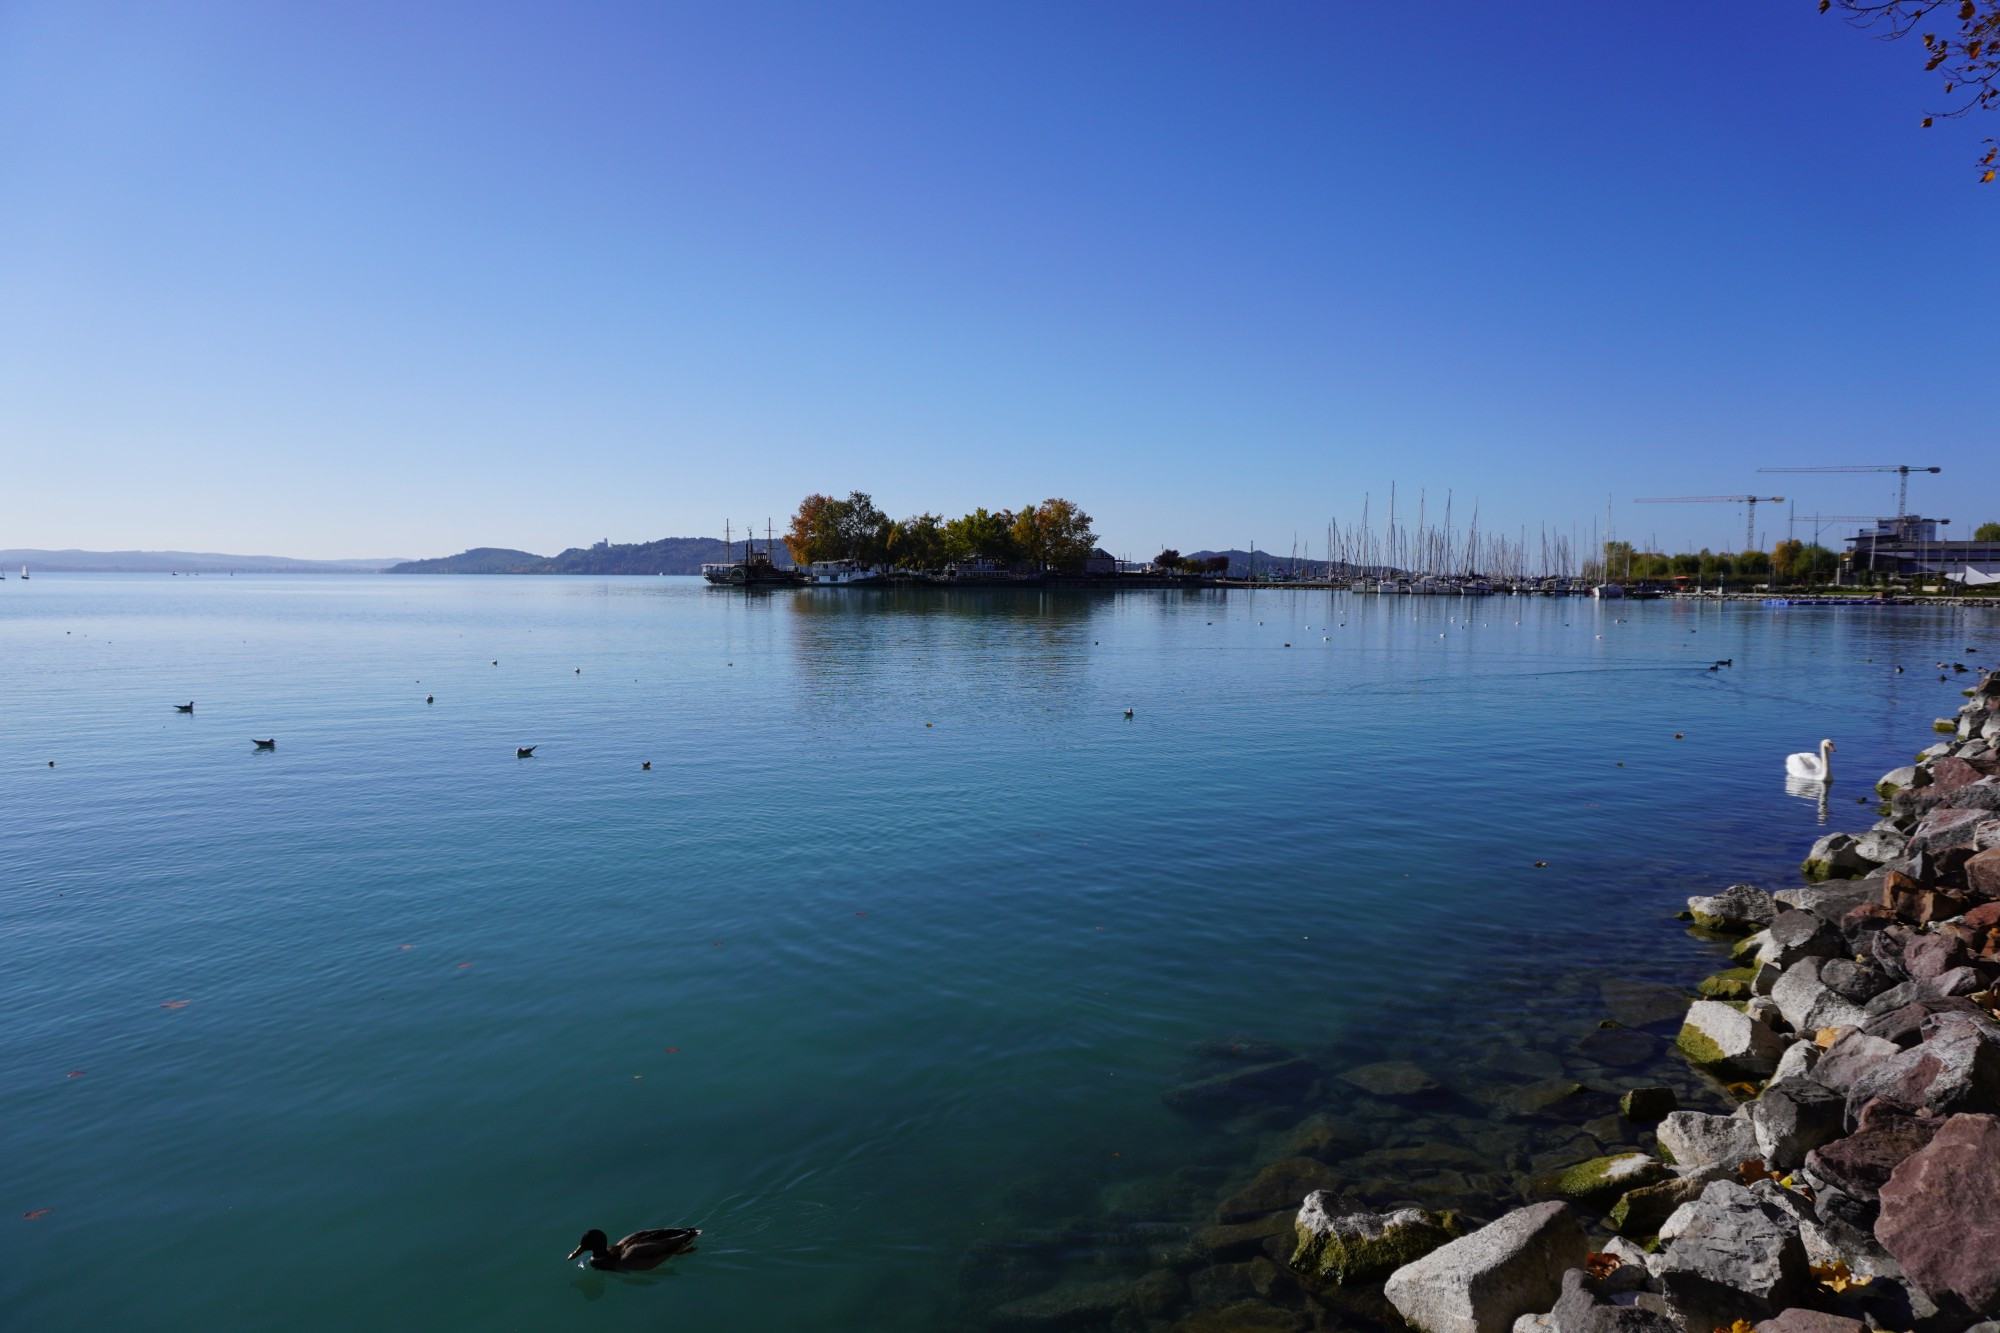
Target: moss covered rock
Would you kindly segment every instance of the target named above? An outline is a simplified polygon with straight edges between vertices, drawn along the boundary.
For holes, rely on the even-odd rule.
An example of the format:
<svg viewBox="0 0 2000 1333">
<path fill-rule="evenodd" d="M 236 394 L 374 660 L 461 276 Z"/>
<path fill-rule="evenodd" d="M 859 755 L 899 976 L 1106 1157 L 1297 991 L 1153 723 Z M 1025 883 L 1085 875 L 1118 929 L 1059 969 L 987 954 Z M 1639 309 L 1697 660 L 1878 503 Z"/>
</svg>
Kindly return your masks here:
<svg viewBox="0 0 2000 1333">
<path fill-rule="evenodd" d="M 1651 1086 L 1628 1090 L 1620 1099 L 1620 1111 L 1627 1119 L 1636 1123 L 1647 1124 L 1657 1122 L 1678 1108 L 1677 1096 L 1672 1088 L 1661 1086 Z"/>
<path fill-rule="evenodd" d="M 1728 1002 L 1706 1000 L 1693 1003 L 1676 1041 L 1677 1048 L 1696 1066 L 1720 1077 L 1737 1079 L 1769 1077 L 1787 1044 L 1772 1028 Z"/>
<path fill-rule="evenodd" d="M 1338 1199 L 1327 1191 L 1317 1191 L 1307 1197 L 1296 1218 L 1297 1242 L 1289 1264 L 1294 1271 L 1330 1287 L 1379 1280 L 1464 1233 L 1456 1214 L 1433 1214 L 1413 1207 L 1388 1213 L 1337 1213 Z"/>
<path fill-rule="evenodd" d="M 1537 1178 L 1534 1182 L 1536 1193 L 1548 1197 L 1593 1204 L 1606 1203 L 1630 1191 L 1659 1182 L 1672 1174 L 1669 1168 L 1647 1153 L 1631 1152 L 1591 1159 L 1566 1169 Z"/>
<path fill-rule="evenodd" d="M 1749 999 L 1752 993 L 1752 982 L 1756 976 L 1755 969 L 1740 967 L 1726 970 L 1707 977 L 1698 983 L 1697 990 L 1705 997 L 1712 1000 L 1743 1001 Z"/>
</svg>

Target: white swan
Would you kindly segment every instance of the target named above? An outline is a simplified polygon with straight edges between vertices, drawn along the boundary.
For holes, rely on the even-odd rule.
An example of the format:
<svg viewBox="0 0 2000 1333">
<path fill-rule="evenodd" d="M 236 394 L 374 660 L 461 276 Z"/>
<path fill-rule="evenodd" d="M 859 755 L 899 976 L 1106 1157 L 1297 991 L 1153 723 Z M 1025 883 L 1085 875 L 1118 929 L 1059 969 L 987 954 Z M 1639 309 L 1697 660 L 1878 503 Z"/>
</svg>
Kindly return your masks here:
<svg viewBox="0 0 2000 1333">
<path fill-rule="evenodd" d="M 1786 759 L 1786 771 L 1789 776 L 1824 782 L 1831 781 L 1831 767 L 1830 754 L 1835 748 L 1830 739 L 1823 739 L 1817 755 L 1811 752 L 1802 752 L 1788 755 Z"/>
</svg>

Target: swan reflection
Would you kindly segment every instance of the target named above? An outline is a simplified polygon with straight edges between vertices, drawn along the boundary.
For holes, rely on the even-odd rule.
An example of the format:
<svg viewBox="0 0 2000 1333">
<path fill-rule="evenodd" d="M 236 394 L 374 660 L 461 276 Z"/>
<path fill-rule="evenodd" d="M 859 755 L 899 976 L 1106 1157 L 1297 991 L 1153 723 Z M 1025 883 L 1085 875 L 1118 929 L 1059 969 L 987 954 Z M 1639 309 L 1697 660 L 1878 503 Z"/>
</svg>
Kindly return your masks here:
<svg viewBox="0 0 2000 1333">
<path fill-rule="evenodd" d="M 1831 782 L 1788 774 L 1785 780 L 1785 788 L 1788 795 L 1814 801 L 1817 807 L 1817 822 L 1823 826 L 1828 820 L 1828 796 L 1831 786 Z"/>
</svg>

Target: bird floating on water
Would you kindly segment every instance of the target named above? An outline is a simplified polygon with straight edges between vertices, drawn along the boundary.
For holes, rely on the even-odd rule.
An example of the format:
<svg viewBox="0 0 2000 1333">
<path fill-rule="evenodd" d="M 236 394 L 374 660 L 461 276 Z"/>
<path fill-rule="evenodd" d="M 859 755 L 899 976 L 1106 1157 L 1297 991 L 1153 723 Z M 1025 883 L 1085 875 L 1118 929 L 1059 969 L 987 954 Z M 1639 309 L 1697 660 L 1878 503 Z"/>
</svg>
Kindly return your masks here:
<svg viewBox="0 0 2000 1333">
<path fill-rule="evenodd" d="M 642 761 L 642 771 L 650 771 L 652 767 L 651 761 Z"/>
<path fill-rule="evenodd" d="M 517 747 L 517 758 L 525 758 L 532 757 L 537 746 L 530 746 L 526 747 Z"/>
<path fill-rule="evenodd" d="M 1835 748 L 1830 739 L 1823 739 L 1817 754 L 1810 752 L 1801 752 L 1788 755 L 1785 762 L 1788 776 L 1830 783 L 1831 777 L 1830 754 Z"/>
<path fill-rule="evenodd" d="M 260 750 L 270 750 L 275 748 L 275 738 L 263 739 L 259 739 L 253 738 L 253 745 Z"/>
<path fill-rule="evenodd" d="M 425 702 L 428 704 L 434 704 L 434 696 L 428 695 L 427 694 Z"/>
<path fill-rule="evenodd" d="M 566 1258 L 573 1260 L 588 1251 L 588 1265 L 595 1269 L 613 1271 L 645 1271 L 657 1267 L 669 1257 L 692 1251 L 701 1232 L 700 1228 L 668 1228 L 640 1230 L 611 1244 L 604 1232 L 593 1228 L 583 1235 L 577 1247 Z"/>
<path fill-rule="evenodd" d="M 191 713 L 194 711 L 194 702 L 191 701 L 183 705 L 175 705 L 176 712 Z"/>
<path fill-rule="evenodd" d="M 1134 710 L 1130 708 L 1126 708 L 1123 713 L 1124 718 L 1128 720 L 1132 719 L 1134 716 Z"/>
</svg>

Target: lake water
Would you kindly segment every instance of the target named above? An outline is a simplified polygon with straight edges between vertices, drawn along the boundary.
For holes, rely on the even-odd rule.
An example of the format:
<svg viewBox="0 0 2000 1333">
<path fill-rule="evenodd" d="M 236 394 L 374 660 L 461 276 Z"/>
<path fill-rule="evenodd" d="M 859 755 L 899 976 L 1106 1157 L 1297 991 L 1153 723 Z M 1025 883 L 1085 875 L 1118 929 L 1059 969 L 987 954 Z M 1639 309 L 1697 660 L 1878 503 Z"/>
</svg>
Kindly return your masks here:
<svg viewBox="0 0 2000 1333">
<path fill-rule="evenodd" d="M 1825 610 L 1515 598 L 1367 598 L 1313 591 L 933 594 L 827 590 L 734 595 L 687 579 L 47 576 L 0 586 L 0 994 L 0 1307 L 10 1328 L 917 1330 L 984 1327 L 989 1310 L 1059 1282 L 1128 1280 L 1169 1264 L 1185 1284 L 1162 1329 L 1208 1289 L 1184 1242 L 1316 1112 L 1378 1156 L 1326 1153 L 1355 1199 L 1502 1206 L 1530 1164 L 1613 1133 L 1506 1115 L 1492 1093 L 1558 1069 L 1599 1089 L 1675 1073 L 1671 1060 L 1594 1049 L 1606 979 L 1689 985 L 1717 956 L 1670 918 L 1687 894 L 1746 878 L 1781 888 L 1820 826 L 1815 803 L 1784 791 L 1782 755 L 1836 739 L 1830 827 L 1865 828 L 1870 783 L 1932 740 L 1928 723 L 1961 701 L 1935 663 L 1993 659 L 1991 619 L 1951 609 Z M 1162 1093 L 1262 1047 L 1304 1053 L 1326 1077 L 1286 1103 L 1203 1120 L 1168 1108 Z M 647 1276 L 589 1274 L 562 1259 L 585 1228 L 706 1227 L 700 1251 Z M 1385 1102 L 1338 1079 L 1352 1065 L 1412 1059 L 1448 1085 L 1447 1104 Z"/>
</svg>

